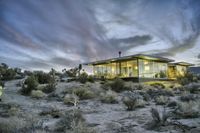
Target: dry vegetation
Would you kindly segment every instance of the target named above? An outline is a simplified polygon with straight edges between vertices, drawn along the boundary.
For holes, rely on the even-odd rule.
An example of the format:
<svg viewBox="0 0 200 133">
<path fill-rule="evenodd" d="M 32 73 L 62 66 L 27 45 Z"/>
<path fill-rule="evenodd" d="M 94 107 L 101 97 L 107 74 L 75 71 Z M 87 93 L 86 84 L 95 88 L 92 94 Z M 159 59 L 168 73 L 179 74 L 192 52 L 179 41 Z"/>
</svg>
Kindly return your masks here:
<svg viewBox="0 0 200 133">
<path fill-rule="evenodd" d="M 5 92 L 6 96 L 0 104 L 0 132 L 5 133 L 20 132 L 24 133 L 35 132 L 41 133 L 46 132 L 52 132 L 59 133 L 63 132 L 68 133 L 91 133 L 122 132 L 126 133 L 131 132 L 146 132 L 150 131 L 155 132 L 188 132 L 192 130 L 198 130 L 200 118 L 200 85 L 199 81 L 192 82 L 188 79 L 191 75 L 180 82 L 181 84 L 170 82 L 151 82 L 138 84 L 136 83 L 123 81 L 122 79 L 117 79 L 110 81 L 100 81 L 91 76 L 89 76 L 85 73 L 82 73 L 78 78 L 74 79 L 70 82 L 60 82 L 55 79 L 56 72 L 52 70 L 50 73 L 46 74 L 40 72 L 30 74 L 22 83 L 21 87 L 15 83 L 21 84 L 21 81 L 10 81 L 5 84 L 6 89 Z M 70 70 L 70 74 L 76 77 L 79 73 L 78 69 L 74 70 Z"/>
</svg>

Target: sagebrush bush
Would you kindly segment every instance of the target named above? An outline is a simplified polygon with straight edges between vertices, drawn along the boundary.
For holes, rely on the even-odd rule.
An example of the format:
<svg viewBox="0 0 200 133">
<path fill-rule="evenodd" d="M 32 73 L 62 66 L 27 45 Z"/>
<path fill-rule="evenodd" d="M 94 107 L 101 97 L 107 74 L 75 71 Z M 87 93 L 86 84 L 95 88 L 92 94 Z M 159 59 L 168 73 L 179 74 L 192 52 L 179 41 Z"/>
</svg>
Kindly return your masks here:
<svg viewBox="0 0 200 133">
<path fill-rule="evenodd" d="M 198 99 L 198 97 L 194 95 L 190 94 L 186 95 L 180 96 L 180 100 L 184 102 L 194 101 Z"/>
<path fill-rule="evenodd" d="M 41 99 L 39 98 L 44 98 L 46 96 L 45 93 L 44 93 L 40 90 L 32 90 L 31 92 L 31 96 L 34 98 Z"/>
<path fill-rule="evenodd" d="M 56 128 L 57 126 L 56 131 L 64 132 L 68 130 L 72 130 L 75 125 L 78 125 L 79 122 L 85 122 L 85 119 L 83 117 L 81 112 L 79 112 L 81 111 L 76 109 L 74 110 L 66 111 L 64 115 L 61 120 L 57 122 L 56 126 Z"/>
<path fill-rule="evenodd" d="M 101 102 L 105 103 L 109 103 L 113 104 L 118 102 L 117 99 L 117 94 L 114 92 L 110 90 L 109 90 L 107 91 L 106 92 L 106 93 L 101 94 Z"/>
<path fill-rule="evenodd" d="M 161 95 L 161 96 L 156 97 L 155 99 L 155 103 L 158 105 L 164 105 L 168 103 L 169 99 L 168 97 L 164 96 Z"/>
<path fill-rule="evenodd" d="M 66 94 L 64 98 L 64 103 L 68 105 L 72 105 L 76 106 L 78 104 L 79 100 L 79 99 L 76 95 L 72 94 Z"/>
<path fill-rule="evenodd" d="M 0 80 L 0 86 L 4 87 L 4 82 Z"/>
<path fill-rule="evenodd" d="M 103 81 L 103 83 L 101 83 L 101 88 L 105 90 L 110 90 L 111 88 L 111 83 L 107 81 Z"/>
<path fill-rule="evenodd" d="M 33 76 L 28 77 L 25 81 L 22 87 L 21 92 L 23 95 L 29 95 L 30 94 L 32 90 L 36 90 L 38 86 L 38 82 L 35 76 L 31 75 Z"/>
<path fill-rule="evenodd" d="M 162 89 L 149 89 L 148 91 L 147 89 L 147 94 L 148 94 L 153 98 L 154 98 L 161 95 L 164 96 L 174 96 L 173 91 L 168 90 L 164 89 L 160 90 Z"/>
<path fill-rule="evenodd" d="M 125 97 L 123 100 L 123 102 L 127 108 L 127 110 L 131 111 L 132 110 L 136 109 L 137 108 L 144 107 L 146 103 L 145 104 L 144 100 L 135 98 L 131 97 L 133 98 L 129 97 Z"/>
<path fill-rule="evenodd" d="M 88 81 L 88 74 L 85 72 L 84 72 L 80 74 L 78 78 L 78 80 L 79 82 L 84 84 L 85 83 Z"/>
<path fill-rule="evenodd" d="M 148 129 L 152 129 L 150 130 L 157 128 L 159 128 L 161 126 L 165 126 L 166 125 L 168 121 L 167 121 L 170 116 L 171 116 L 170 112 L 166 112 L 165 107 L 164 110 L 161 112 L 159 112 L 158 109 L 154 108 L 152 108 L 151 111 L 151 115 L 153 119 L 152 121 L 148 123 Z"/>
<path fill-rule="evenodd" d="M 82 100 L 94 98 L 94 94 L 89 88 L 85 87 L 81 87 L 76 89 L 75 89 L 73 93 L 79 97 L 81 101 Z"/>
<path fill-rule="evenodd" d="M 167 105 L 167 107 L 169 107 L 173 108 L 177 106 L 177 102 L 175 101 L 170 101 Z"/>
<path fill-rule="evenodd" d="M 191 83 L 192 82 L 197 82 L 197 77 L 193 74 L 188 71 L 186 71 L 183 75 L 179 75 L 177 78 L 177 81 L 182 85 L 186 85 Z"/>
<path fill-rule="evenodd" d="M 63 115 L 60 110 L 59 110 L 56 108 L 52 108 L 44 110 L 39 113 L 40 116 L 45 116 L 49 115 L 53 117 L 51 118 L 59 118 Z"/>
<path fill-rule="evenodd" d="M 96 82 L 95 81 L 94 76 L 90 75 L 89 75 L 87 80 L 92 83 Z"/>
<path fill-rule="evenodd" d="M 53 75 L 52 77 L 49 73 L 45 73 L 41 71 L 42 72 L 35 72 L 35 74 L 34 74 L 36 78 L 37 78 L 39 83 L 42 84 L 48 84 L 54 81 Z"/>
<path fill-rule="evenodd" d="M 183 86 L 186 88 L 184 89 L 190 92 L 190 93 L 197 94 L 200 92 L 200 85 L 197 83 L 190 83 L 190 84 Z"/>
<path fill-rule="evenodd" d="M 182 102 L 178 103 L 178 107 L 175 111 L 175 113 L 179 116 L 183 118 L 196 118 L 200 116 L 200 110 L 199 112 L 200 108 L 200 101 L 198 101 L 200 100 L 196 101 Z"/>
<path fill-rule="evenodd" d="M 54 92 L 56 89 L 56 83 L 50 83 L 46 85 L 42 90 L 43 92 L 48 94 Z"/>
<path fill-rule="evenodd" d="M 130 89 L 125 86 L 125 81 L 121 80 L 123 79 L 116 78 L 113 82 L 110 83 L 111 89 L 116 92 L 121 92 L 125 90 L 126 90 Z"/>
</svg>

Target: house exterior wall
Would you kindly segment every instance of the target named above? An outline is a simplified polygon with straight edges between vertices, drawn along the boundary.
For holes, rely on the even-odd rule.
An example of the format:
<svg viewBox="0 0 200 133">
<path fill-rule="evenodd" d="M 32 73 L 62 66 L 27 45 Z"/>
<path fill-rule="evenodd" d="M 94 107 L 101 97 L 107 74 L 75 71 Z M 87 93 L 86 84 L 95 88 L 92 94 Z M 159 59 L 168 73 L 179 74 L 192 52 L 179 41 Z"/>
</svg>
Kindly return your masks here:
<svg viewBox="0 0 200 133">
<path fill-rule="evenodd" d="M 168 67 L 167 63 L 142 59 L 133 59 L 131 60 L 121 61 L 109 63 L 105 64 L 93 65 L 93 71 L 95 76 L 99 78 L 104 77 L 110 79 L 117 77 L 123 78 L 127 78 L 131 77 L 136 78 L 147 78 L 162 79 L 166 79 L 167 77 L 167 71 Z"/>
<path fill-rule="evenodd" d="M 152 61 L 151 60 L 139 59 L 139 77 L 142 78 L 156 78 L 154 79 L 163 78 L 163 79 L 167 78 L 167 72 L 168 66 L 167 68 L 167 63 Z"/>
<path fill-rule="evenodd" d="M 184 76 L 186 72 L 188 67 L 186 66 L 180 65 L 176 65 L 174 66 L 169 66 L 168 75 L 170 79 L 175 79 L 180 76 Z"/>
</svg>

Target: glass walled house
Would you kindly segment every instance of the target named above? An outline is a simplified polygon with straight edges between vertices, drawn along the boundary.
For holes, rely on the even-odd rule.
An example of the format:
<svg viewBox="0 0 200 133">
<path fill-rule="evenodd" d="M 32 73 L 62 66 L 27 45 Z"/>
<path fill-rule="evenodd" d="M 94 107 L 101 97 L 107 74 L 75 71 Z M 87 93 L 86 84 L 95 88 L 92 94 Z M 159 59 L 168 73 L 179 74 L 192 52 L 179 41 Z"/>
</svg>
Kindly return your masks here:
<svg viewBox="0 0 200 133">
<path fill-rule="evenodd" d="M 177 63 L 169 63 L 168 66 L 168 74 L 171 79 L 175 79 L 180 76 L 184 76 L 186 72 L 188 67 L 194 65 L 186 62 L 179 62 Z"/>
<path fill-rule="evenodd" d="M 122 57 L 109 59 L 105 60 L 98 61 L 82 64 L 84 65 L 88 65 L 93 66 L 93 73 L 97 78 L 101 78 L 103 77 L 108 79 L 112 79 L 117 77 L 125 79 L 130 79 L 136 81 L 157 80 L 163 80 L 172 79 L 178 74 L 173 75 L 172 73 L 173 73 L 172 64 L 169 68 L 170 61 L 171 62 L 175 61 L 173 60 L 161 57 L 146 55 L 141 54 L 137 54 L 137 55 L 126 56 Z M 183 65 L 173 64 L 177 67 L 173 70 L 176 71 L 180 71 L 180 73 L 185 73 L 182 70 Z M 184 69 L 186 70 L 186 65 L 185 63 Z M 169 72 L 171 72 L 170 75 L 169 76 Z M 189 64 L 190 63 L 186 64 L 189 65 Z"/>
</svg>

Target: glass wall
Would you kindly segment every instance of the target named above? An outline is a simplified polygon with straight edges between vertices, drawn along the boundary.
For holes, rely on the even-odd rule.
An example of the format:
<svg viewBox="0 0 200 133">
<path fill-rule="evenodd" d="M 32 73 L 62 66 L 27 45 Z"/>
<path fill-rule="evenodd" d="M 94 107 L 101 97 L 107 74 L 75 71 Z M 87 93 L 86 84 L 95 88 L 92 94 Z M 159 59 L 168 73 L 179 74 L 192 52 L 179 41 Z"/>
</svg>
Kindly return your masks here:
<svg viewBox="0 0 200 133">
<path fill-rule="evenodd" d="M 116 75 L 116 63 L 110 63 L 108 64 L 94 65 L 93 68 L 94 75 L 100 78 L 101 77 L 103 76 L 109 78 L 114 78 Z"/>
<path fill-rule="evenodd" d="M 133 60 L 131 61 L 123 61 L 115 63 L 111 63 L 98 65 L 94 65 L 93 69 L 94 73 L 97 77 L 101 77 L 103 76 L 108 78 L 121 77 L 136 77 L 138 76 L 137 65 L 137 60 Z"/>
<path fill-rule="evenodd" d="M 167 63 L 164 63 L 152 61 L 149 60 L 139 59 L 139 77 L 148 78 L 167 78 Z"/>
<path fill-rule="evenodd" d="M 186 71 L 187 71 L 187 67 L 186 66 L 176 65 L 177 75 L 178 76 L 184 76 Z"/>
</svg>

